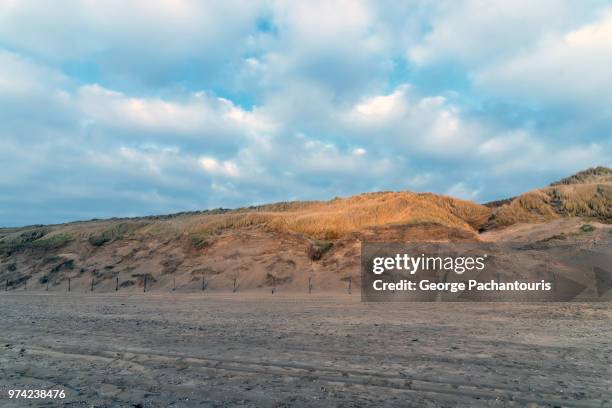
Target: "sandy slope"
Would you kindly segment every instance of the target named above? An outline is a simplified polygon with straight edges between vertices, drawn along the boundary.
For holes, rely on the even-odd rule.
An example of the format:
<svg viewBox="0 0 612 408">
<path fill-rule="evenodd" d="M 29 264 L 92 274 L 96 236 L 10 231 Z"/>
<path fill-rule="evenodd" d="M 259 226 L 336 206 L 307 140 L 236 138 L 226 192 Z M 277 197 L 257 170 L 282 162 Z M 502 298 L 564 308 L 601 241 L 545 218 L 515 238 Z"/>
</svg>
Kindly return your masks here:
<svg viewBox="0 0 612 408">
<path fill-rule="evenodd" d="M 10 290 L 24 291 L 26 282 L 17 280 L 17 276 L 28 276 L 27 290 L 48 290 L 52 292 L 67 292 L 69 276 L 71 291 L 86 292 L 91 290 L 92 280 L 95 293 L 115 291 L 118 279 L 120 292 L 138 293 L 143 291 L 145 275 L 147 275 L 147 290 L 152 291 L 200 291 L 205 281 L 209 292 L 231 292 L 235 281 L 237 291 L 251 291 L 270 292 L 273 287 L 284 292 L 307 293 L 309 281 L 315 292 L 347 292 L 349 284 L 357 291 L 360 280 L 360 242 L 389 242 L 450 241 L 523 242 L 536 245 L 548 259 L 554 258 L 557 263 L 570 265 L 575 254 L 585 250 L 594 250 L 612 255 L 612 225 L 576 217 L 555 219 L 547 222 L 520 224 L 479 234 L 463 229 L 446 227 L 435 224 L 424 224 L 372 227 L 349 234 L 337 240 L 317 258 L 312 257 L 313 240 L 300 234 L 272 231 L 259 227 L 248 227 L 220 232 L 209 245 L 201 249 L 193 249 L 180 239 L 163 240 L 153 237 L 119 239 L 97 248 L 90 248 L 87 243 L 75 242 L 49 253 L 30 251 L 18 252 L 3 260 L 5 271 L 0 278 L 0 287 L 3 291 L 8 278 Z M 593 278 L 570 267 L 567 276 L 589 286 L 593 286 Z M 535 257 L 533 263 L 513 265 L 517 273 L 522 269 L 539 267 L 540 259 Z M 506 268 L 509 279 L 515 277 L 512 268 Z M 10 263 L 17 265 L 16 271 L 8 271 Z M 593 230 L 583 230 L 586 224 Z"/>
</svg>

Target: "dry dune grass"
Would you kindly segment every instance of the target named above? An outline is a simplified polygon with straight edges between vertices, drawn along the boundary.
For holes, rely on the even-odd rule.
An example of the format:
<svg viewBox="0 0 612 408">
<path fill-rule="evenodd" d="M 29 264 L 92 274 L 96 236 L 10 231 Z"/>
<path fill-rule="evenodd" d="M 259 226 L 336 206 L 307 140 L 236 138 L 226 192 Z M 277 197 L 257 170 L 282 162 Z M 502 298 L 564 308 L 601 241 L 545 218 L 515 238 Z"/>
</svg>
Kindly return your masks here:
<svg viewBox="0 0 612 408">
<path fill-rule="evenodd" d="M 472 202 L 431 194 L 420 194 L 408 192 L 387 192 L 364 194 L 344 199 L 338 198 L 327 202 L 297 203 L 277 204 L 258 208 L 250 212 L 240 211 L 217 216 L 202 218 L 198 224 L 192 228 L 191 233 L 203 237 L 224 229 L 257 226 L 263 226 L 274 230 L 298 233 L 317 239 L 338 239 L 346 234 L 366 227 L 427 222 L 468 229 L 477 229 L 490 215 L 491 210 L 484 206 Z"/>
<path fill-rule="evenodd" d="M 495 212 L 491 220 L 487 225 L 487 229 L 495 227 L 503 227 L 522 222 L 538 222 L 553 219 L 559 216 L 555 212 L 550 205 L 550 196 L 541 190 L 534 190 L 518 197 L 509 203 L 498 208 Z"/>
<path fill-rule="evenodd" d="M 593 217 L 608 220 L 612 219 L 612 183 L 605 184 L 595 183 L 593 184 L 579 184 L 550 187 L 544 190 L 552 197 L 552 204 L 557 207 L 559 213 L 568 216 L 578 216 Z"/>
<path fill-rule="evenodd" d="M 612 183 L 612 169 L 604 166 L 598 166 L 581 171 L 573 175 L 560 180 L 551 184 L 551 186 L 574 184 L 603 183 Z"/>
<path fill-rule="evenodd" d="M 491 219 L 487 224 L 487 229 L 507 226 L 523 222 L 540 222 L 554 219 L 563 216 L 575 216 L 595 218 L 608 223 L 612 220 L 612 185 L 608 183 L 601 183 L 579 184 L 562 183 L 538 190 L 531 191 L 520 196 L 496 209 Z"/>
<path fill-rule="evenodd" d="M 272 231 L 297 233 L 313 239 L 332 240 L 341 238 L 347 234 L 369 227 L 429 223 L 472 231 L 491 229 L 523 222 L 541 222 L 564 216 L 593 217 L 608 223 L 612 218 L 612 170 L 605 167 L 598 167 L 581 172 L 542 189 L 531 191 L 497 207 L 491 208 L 472 202 L 429 193 L 397 192 L 368 193 L 346 198 L 338 198 L 328 201 L 307 201 L 284 202 L 232 210 L 217 210 L 151 217 L 85 221 L 52 226 L 37 226 L 22 228 L 0 229 L 0 250 L 9 250 L 37 247 L 37 239 L 50 245 L 72 241 L 95 247 L 128 237 L 143 239 L 153 238 L 164 241 L 188 237 L 196 248 L 205 247 L 217 233 L 226 230 L 254 227 L 264 228 Z"/>
<path fill-rule="evenodd" d="M 256 225 L 261 225 L 282 231 L 292 231 L 319 239 L 336 239 L 359 229 L 375 226 L 427 223 L 439 224 L 444 226 L 474 230 L 502 227 L 524 222 L 542 222 L 564 216 L 575 216 L 595 218 L 607 222 L 612 221 L 612 170 L 604 166 L 583 171 L 545 188 L 528 192 L 493 210 L 482 205 L 467 201 L 429 193 L 395 192 L 369 193 L 343 199 L 339 198 L 326 202 L 298 202 L 273 204 L 256 208 L 249 212 L 236 212 L 220 215 L 214 222 L 210 217 L 198 224 L 196 231 L 211 233 L 218 229 Z"/>
<path fill-rule="evenodd" d="M 36 241 L 27 241 L 28 234 L 36 234 L 41 241 L 48 240 L 58 236 L 67 237 L 84 247 L 99 247 L 111 242 L 127 238 L 171 240 L 187 236 L 195 248 L 202 248 L 208 245 L 215 235 L 225 230 L 258 227 L 273 231 L 296 233 L 313 239 L 332 240 L 338 239 L 349 233 L 365 228 L 379 226 L 429 223 L 475 231 L 487 220 L 491 213 L 489 208 L 472 202 L 428 193 L 396 192 L 384 192 L 363 194 L 347 198 L 338 198 L 328 201 L 279 203 L 216 213 L 202 213 L 182 214 L 161 218 L 148 218 L 97 220 L 42 227 L 38 226 L 21 229 L 5 230 L 4 237 L 0 237 L 0 249 L 12 250 L 33 247 Z"/>
</svg>

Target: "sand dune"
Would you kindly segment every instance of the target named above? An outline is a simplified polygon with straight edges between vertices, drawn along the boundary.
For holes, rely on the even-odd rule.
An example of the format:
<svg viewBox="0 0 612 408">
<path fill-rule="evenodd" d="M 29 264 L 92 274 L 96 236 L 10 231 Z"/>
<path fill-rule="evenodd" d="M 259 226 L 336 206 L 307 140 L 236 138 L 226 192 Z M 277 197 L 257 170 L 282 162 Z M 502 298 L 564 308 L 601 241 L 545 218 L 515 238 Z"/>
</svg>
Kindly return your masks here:
<svg viewBox="0 0 612 408">
<path fill-rule="evenodd" d="M 203 289 L 218 291 L 249 290 L 269 291 L 273 288 L 302 292 L 308 289 L 309 282 L 320 291 L 346 291 L 351 283 L 358 283 L 360 245 L 362 241 L 396 242 L 439 241 L 552 240 L 562 236 L 563 244 L 581 248 L 596 242 L 607 242 L 612 218 L 612 169 L 596 168 L 577 174 L 552 185 L 503 202 L 486 205 L 428 193 L 396 192 L 371 193 L 323 202 L 289 202 L 232 210 L 217 210 L 152 217 L 85 221 L 58 225 L 0 229 L 0 287 L 7 285 L 10 290 L 20 289 L 66 291 L 70 281 L 71 290 L 116 291 L 143 291 L 146 281 L 147 289 L 195 291 Z"/>
</svg>

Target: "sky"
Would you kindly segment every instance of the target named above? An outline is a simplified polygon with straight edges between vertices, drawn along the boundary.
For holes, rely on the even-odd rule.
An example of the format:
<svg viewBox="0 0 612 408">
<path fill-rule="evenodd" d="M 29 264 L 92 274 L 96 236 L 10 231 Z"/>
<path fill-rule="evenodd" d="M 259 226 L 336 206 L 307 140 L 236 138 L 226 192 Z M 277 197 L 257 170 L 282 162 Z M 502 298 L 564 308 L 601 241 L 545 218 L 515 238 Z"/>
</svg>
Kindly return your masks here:
<svg viewBox="0 0 612 408">
<path fill-rule="evenodd" d="M 362 1 L 107 0 L 73 1 L 0 0 L 0 227 L 122 216 L 134 216 L 253 205 L 278 201 L 326 199 L 372 191 L 429 191 L 481 202 L 513 196 L 589 167 L 612 164 L 612 3 L 605 1 L 516 0 Z"/>
</svg>

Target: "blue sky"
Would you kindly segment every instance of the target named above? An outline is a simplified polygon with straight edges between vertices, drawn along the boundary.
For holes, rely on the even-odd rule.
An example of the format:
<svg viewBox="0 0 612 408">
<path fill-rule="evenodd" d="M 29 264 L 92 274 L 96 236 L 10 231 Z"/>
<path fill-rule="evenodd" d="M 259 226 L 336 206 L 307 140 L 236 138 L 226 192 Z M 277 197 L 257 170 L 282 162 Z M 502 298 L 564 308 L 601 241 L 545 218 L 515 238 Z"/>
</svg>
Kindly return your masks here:
<svg viewBox="0 0 612 408">
<path fill-rule="evenodd" d="M 0 225 L 9 226 L 120 216 L 133 216 L 301 199 L 322 199 L 380 190 L 432 191 L 482 202 L 518 194 L 591 166 L 612 164 L 612 3 L 604 1 L 316 1 L 196 1 L 182 0 L 32 1 L 0 0 Z"/>
</svg>

